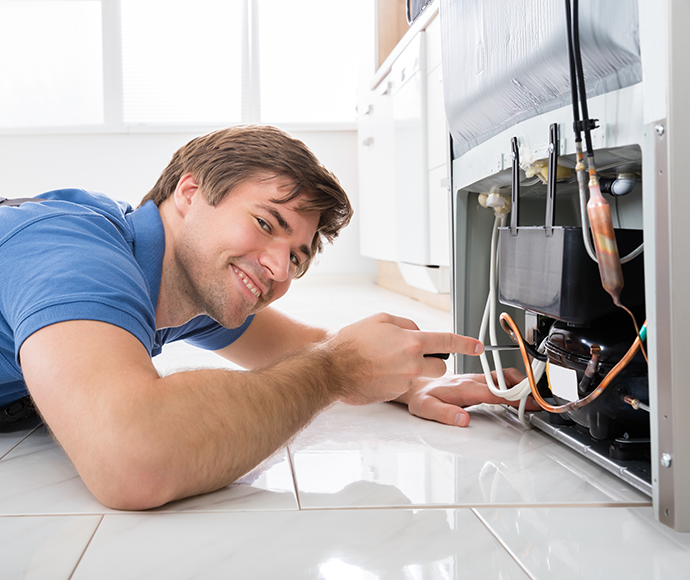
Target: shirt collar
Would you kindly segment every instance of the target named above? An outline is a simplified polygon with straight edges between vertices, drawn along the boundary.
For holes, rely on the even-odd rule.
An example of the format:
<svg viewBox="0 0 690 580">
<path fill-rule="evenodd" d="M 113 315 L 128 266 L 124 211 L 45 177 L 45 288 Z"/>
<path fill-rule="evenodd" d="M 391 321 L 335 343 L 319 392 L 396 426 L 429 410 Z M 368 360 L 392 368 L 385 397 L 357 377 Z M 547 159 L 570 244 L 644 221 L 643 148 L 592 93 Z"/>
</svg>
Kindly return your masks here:
<svg viewBox="0 0 690 580">
<path fill-rule="evenodd" d="M 134 234 L 134 255 L 135 259 L 142 269 L 146 277 L 154 311 L 157 307 L 162 271 L 162 266 L 165 247 L 165 232 L 158 208 L 153 201 L 149 201 L 126 216 L 131 226 Z"/>
</svg>

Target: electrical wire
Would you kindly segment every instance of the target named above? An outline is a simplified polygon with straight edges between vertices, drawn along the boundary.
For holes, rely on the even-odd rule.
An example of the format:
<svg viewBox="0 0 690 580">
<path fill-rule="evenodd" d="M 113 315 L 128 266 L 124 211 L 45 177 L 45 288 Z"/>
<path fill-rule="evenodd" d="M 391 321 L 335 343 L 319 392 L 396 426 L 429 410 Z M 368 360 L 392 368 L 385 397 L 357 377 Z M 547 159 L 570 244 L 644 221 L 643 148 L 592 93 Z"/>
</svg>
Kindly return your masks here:
<svg viewBox="0 0 690 580">
<path fill-rule="evenodd" d="M 509 401 L 519 401 L 518 410 L 518 417 L 522 425 L 530 429 L 531 425 L 525 416 L 527 398 L 531 393 L 530 383 L 527 378 L 511 388 L 507 386 L 503 372 L 503 367 L 499 351 L 493 351 L 494 364 L 498 383 L 498 388 L 494 382 L 486 353 L 482 353 L 479 358 L 490 392 Z M 498 344 L 496 332 L 496 305 L 498 254 L 498 239 L 499 227 L 505 226 L 506 216 L 496 213 L 492 232 L 490 252 L 490 263 L 489 290 L 480 328 L 478 339 L 483 342 L 489 330 L 490 344 L 494 345 Z M 546 368 L 545 362 L 534 359 L 530 367 L 533 374 L 541 378 Z M 543 353 L 544 344 L 540 347 Z"/>
<path fill-rule="evenodd" d="M 624 356 L 609 372 L 595 389 L 585 397 L 579 400 L 570 402 L 564 405 L 555 406 L 548 403 L 542 398 L 538 390 L 537 381 L 533 373 L 525 343 L 519 329 L 508 313 L 501 313 L 500 318 L 502 327 L 520 347 L 521 352 L 532 394 L 537 403 L 546 411 L 559 414 L 579 409 L 590 403 L 600 396 L 613 380 L 630 362 L 642 344 L 641 337 L 639 333 L 630 348 Z M 646 321 L 642 327 L 646 329 Z"/>
</svg>

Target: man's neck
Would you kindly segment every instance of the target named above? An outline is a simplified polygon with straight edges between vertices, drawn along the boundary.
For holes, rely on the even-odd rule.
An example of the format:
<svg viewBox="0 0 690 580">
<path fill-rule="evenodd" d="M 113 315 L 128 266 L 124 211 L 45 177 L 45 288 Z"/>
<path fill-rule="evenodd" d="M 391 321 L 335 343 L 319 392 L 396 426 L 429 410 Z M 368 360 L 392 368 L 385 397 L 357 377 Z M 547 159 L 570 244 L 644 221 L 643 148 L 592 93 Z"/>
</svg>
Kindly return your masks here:
<svg viewBox="0 0 690 580">
<path fill-rule="evenodd" d="M 174 206 L 170 198 L 160 203 L 159 210 L 165 233 L 165 250 L 163 260 L 160 286 L 156 314 L 156 329 L 180 326 L 201 313 L 192 308 L 192 302 L 188 300 L 180 289 L 180 274 L 178 273 L 174 256 L 176 239 L 175 240 L 176 222 L 179 218 L 174 214 Z"/>
</svg>

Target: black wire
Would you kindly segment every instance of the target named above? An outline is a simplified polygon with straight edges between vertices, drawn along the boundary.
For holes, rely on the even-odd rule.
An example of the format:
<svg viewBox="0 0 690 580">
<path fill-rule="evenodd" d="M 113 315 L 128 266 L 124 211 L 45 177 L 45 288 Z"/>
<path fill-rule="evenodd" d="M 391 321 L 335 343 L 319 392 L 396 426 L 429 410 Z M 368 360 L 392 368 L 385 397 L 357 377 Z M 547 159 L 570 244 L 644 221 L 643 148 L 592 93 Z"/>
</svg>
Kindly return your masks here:
<svg viewBox="0 0 690 580">
<path fill-rule="evenodd" d="M 579 0 L 573 0 L 572 27 L 573 33 L 573 42 L 574 52 L 581 106 L 582 116 L 584 123 L 584 127 L 586 147 L 588 157 L 593 161 L 594 153 L 591 138 L 591 129 L 593 124 L 589 118 L 587 106 L 586 93 L 581 51 L 579 33 Z"/>
</svg>

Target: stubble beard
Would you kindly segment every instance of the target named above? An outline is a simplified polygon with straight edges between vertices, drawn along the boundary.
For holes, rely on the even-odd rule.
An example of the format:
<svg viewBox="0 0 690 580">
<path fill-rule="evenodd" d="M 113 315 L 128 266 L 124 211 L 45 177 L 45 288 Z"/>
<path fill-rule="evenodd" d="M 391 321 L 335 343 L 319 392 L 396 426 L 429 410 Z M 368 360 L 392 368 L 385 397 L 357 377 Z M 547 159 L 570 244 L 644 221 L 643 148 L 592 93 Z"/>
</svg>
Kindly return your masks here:
<svg viewBox="0 0 690 580">
<path fill-rule="evenodd" d="M 251 272 L 249 265 L 242 268 L 243 258 L 232 258 L 221 270 L 204 271 L 195 256 L 183 251 L 177 254 L 175 283 L 177 296 L 197 312 L 193 315 L 206 314 L 225 328 L 237 328 L 243 324 L 248 317 L 262 309 L 270 302 L 272 293 L 271 288 L 255 302 L 244 296 L 242 288 L 235 288 L 234 284 L 244 284 L 233 270 L 233 264 L 237 264 L 238 268 Z"/>
</svg>

